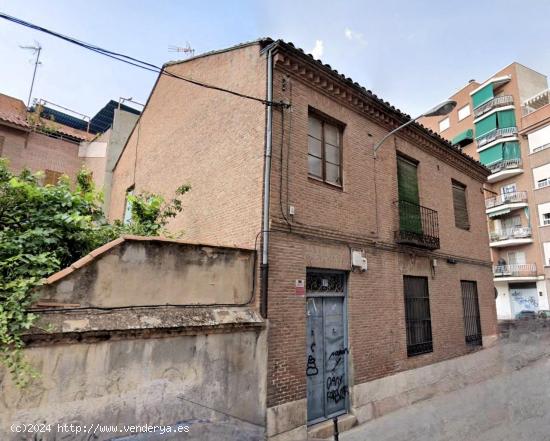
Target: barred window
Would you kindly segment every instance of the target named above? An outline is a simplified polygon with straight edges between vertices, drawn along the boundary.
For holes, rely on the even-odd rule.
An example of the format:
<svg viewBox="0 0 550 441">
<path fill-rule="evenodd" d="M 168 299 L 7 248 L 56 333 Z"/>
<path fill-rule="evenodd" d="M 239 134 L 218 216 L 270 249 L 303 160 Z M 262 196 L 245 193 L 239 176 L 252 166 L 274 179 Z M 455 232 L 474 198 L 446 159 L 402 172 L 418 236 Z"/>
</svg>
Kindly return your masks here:
<svg viewBox="0 0 550 441">
<path fill-rule="evenodd" d="M 407 355 L 412 356 L 426 353 L 433 352 L 431 321 L 428 286 L 428 280 L 426 277 L 404 276 L 404 287 L 405 311 L 407 338 Z"/>
<path fill-rule="evenodd" d="M 476 281 L 461 281 L 462 297 L 464 316 L 465 342 L 469 345 L 477 346 L 482 344 L 482 336 L 477 286 Z"/>
</svg>

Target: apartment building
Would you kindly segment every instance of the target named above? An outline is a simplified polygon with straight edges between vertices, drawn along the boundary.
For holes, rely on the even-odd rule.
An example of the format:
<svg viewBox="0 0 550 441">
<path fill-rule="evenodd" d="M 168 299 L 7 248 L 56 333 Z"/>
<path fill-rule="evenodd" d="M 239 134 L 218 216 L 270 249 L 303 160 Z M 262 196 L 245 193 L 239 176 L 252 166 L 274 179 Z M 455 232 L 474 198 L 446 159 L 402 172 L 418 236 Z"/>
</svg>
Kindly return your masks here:
<svg viewBox="0 0 550 441">
<path fill-rule="evenodd" d="M 449 98 L 457 101 L 456 110 L 447 117 L 420 122 L 449 140 L 467 154 L 478 160 L 492 171 L 485 186 L 485 206 L 493 265 L 493 271 L 498 319 L 513 319 L 520 311 L 527 310 L 536 311 L 549 309 L 550 280 L 550 148 L 550 111 L 548 85 L 546 76 L 518 63 L 512 63 L 482 83 L 473 80 Z"/>
<path fill-rule="evenodd" d="M 167 72 L 236 92 L 241 96 L 191 84 L 171 76 L 160 76 L 114 170 L 110 216 L 122 220 L 127 207 L 127 195 L 132 192 L 155 192 L 170 198 L 177 186 L 187 182 L 193 188 L 184 198 L 184 210 L 169 225 L 172 231 L 182 231 L 186 240 L 257 249 L 258 257 L 253 304 L 268 321 L 266 405 L 267 437 L 274 440 L 306 438 L 306 431 L 335 416 L 362 422 L 384 414 L 410 400 L 411 377 L 383 383 L 386 377 L 469 353 L 493 342 L 497 335 L 492 272 L 484 208 L 483 185 L 490 171 L 439 136 L 414 123 L 388 140 L 374 157 L 374 144 L 410 118 L 360 85 L 288 43 L 265 39 L 164 65 Z M 423 391 L 435 392 L 431 376 Z M 211 283 L 219 283 L 214 273 Z"/>
</svg>

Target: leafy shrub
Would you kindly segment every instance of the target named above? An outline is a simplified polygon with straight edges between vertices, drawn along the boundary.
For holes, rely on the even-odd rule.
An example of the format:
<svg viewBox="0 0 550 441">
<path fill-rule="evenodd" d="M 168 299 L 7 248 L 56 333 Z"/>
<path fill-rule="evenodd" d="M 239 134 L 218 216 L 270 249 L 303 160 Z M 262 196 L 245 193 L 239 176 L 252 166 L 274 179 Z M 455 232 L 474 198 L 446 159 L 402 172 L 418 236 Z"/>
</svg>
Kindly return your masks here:
<svg viewBox="0 0 550 441">
<path fill-rule="evenodd" d="M 119 221 L 110 224 L 106 219 L 102 207 L 101 195 L 95 190 L 89 171 L 81 170 L 77 177 L 76 188 L 72 188 L 67 177 L 62 177 L 56 185 L 41 185 L 41 174 L 33 174 L 26 170 L 16 176 L 8 170 L 5 160 L 0 159 L 0 361 L 10 372 L 17 386 L 25 386 L 36 373 L 22 355 L 24 344 L 22 335 L 32 327 L 38 317 L 28 309 L 36 299 L 36 289 L 45 277 L 69 265 L 94 249 L 124 234 L 148 236 L 169 235 L 165 225 L 182 210 L 180 197 L 190 190 L 190 186 L 184 185 L 177 189 L 175 197 L 166 203 L 161 196 L 150 194 L 129 195 L 131 206 L 131 220 L 126 226 Z"/>
</svg>

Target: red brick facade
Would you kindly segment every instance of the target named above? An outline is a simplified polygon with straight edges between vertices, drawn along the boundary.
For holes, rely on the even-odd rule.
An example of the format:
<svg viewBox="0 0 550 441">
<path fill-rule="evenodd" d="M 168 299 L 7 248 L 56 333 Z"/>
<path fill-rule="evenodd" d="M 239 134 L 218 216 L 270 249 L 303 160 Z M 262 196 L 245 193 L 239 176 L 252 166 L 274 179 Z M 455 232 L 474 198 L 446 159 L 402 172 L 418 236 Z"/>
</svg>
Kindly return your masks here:
<svg viewBox="0 0 550 441">
<path fill-rule="evenodd" d="M 372 146 L 405 119 L 400 113 L 310 58 L 283 44 L 275 55 L 273 100 L 290 103 L 289 109 L 274 108 L 273 137 L 273 158 L 271 177 L 268 315 L 269 322 L 267 408 L 306 399 L 306 298 L 294 295 L 296 279 L 306 279 L 307 268 L 341 270 L 347 273 L 347 323 L 349 358 L 349 387 L 407 369 L 433 363 L 472 351 L 465 343 L 460 280 L 477 281 L 483 337 L 496 336 L 496 319 L 482 186 L 487 171 L 434 136 L 415 126 L 386 141 L 375 161 Z M 180 182 L 192 184 L 183 215 L 175 220 L 172 227 L 185 230 L 188 239 L 253 245 L 261 229 L 262 182 L 265 120 L 261 105 L 160 78 L 143 114 L 137 161 L 135 155 L 138 133 L 136 128 L 115 171 L 112 212 L 122 216 L 125 189 L 135 183 L 136 189 L 170 193 Z M 438 211 L 441 247 L 433 252 L 398 245 L 393 238 L 397 223 L 397 151 L 417 160 L 420 204 Z M 258 43 L 181 63 L 170 68 L 217 85 L 261 97 L 265 96 L 265 56 Z M 339 189 L 308 178 L 308 109 L 315 109 L 343 123 L 343 187 Z M 428 278 L 433 336 L 433 353 L 407 358 L 403 282 L 403 275 L 420 275 Z M 471 227 L 467 232 L 455 227 L 451 182 L 452 178 L 467 186 L 467 201 Z M 351 271 L 350 250 L 363 249 L 369 262 L 367 272 Z M 271 435 L 283 430 L 267 428 Z M 296 214 L 289 216 L 289 206 L 293 206 Z"/>
<path fill-rule="evenodd" d="M 78 156 L 78 144 L 64 140 L 53 138 L 41 133 L 31 132 L 27 132 L 14 128 L 0 126 L 0 145 L 3 141 L 1 156 L 8 159 L 10 168 L 15 172 L 18 172 L 25 168 L 35 171 L 42 171 L 49 170 L 68 175 L 73 181 L 79 169 L 82 167 L 83 161 Z"/>
</svg>

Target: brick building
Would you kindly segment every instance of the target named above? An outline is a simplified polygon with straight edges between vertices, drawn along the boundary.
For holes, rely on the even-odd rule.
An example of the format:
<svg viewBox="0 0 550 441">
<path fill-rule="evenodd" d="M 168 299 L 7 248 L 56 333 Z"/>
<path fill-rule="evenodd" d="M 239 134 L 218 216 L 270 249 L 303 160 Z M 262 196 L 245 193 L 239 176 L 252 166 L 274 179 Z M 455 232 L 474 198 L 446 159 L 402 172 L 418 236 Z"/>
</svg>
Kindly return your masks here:
<svg viewBox="0 0 550 441">
<path fill-rule="evenodd" d="M 70 110 L 62 107 L 62 111 L 56 109 L 56 105 L 43 100 L 37 101 L 33 108 L 27 109 L 23 101 L 0 93 L 0 157 L 6 158 L 11 169 L 16 173 L 25 168 L 34 172 L 43 171 L 45 183 L 55 183 L 61 175 L 67 175 L 72 182 L 83 165 L 91 172 L 97 188 L 104 191 L 106 204 L 109 200 L 112 170 L 125 142 L 137 119 L 140 112 L 133 108 L 112 100 L 93 117 L 87 117 L 80 114 L 72 115 Z"/>
<path fill-rule="evenodd" d="M 428 127 L 438 132 L 469 155 L 479 160 L 492 171 L 485 188 L 485 205 L 493 264 L 494 282 L 498 295 L 496 301 L 498 319 L 514 318 L 522 310 L 536 311 L 549 309 L 550 281 L 550 148 L 550 107 L 548 83 L 546 76 L 518 63 L 512 63 L 481 83 L 472 80 L 450 98 L 457 102 L 456 110 L 447 117 L 421 121 Z"/>
<path fill-rule="evenodd" d="M 382 400 L 374 407 L 369 387 L 387 376 L 465 354 L 491 342 L 497 334 L 493 284 L 484 210 L 483 184 L 490 171 L 435 134 L 415 123 L 387 141 L 374 159 L 373 144 L 409 117 L 344 76 L 287 43 L 265 39 L 165 65 L 169 72 L 273 102 L 271 106 L 164 76 L 159 77 L 142 114 L 121 155 L 114 171 L 110 213 L 113 218 L 123 218 L 129 191 L 150 191 L 170 196 L 178 185 L 189 182 L 193 188 L 185 197 L 184 212 L 172 221 L 171 230 L 183 230 L 188 240 L 256 247 L 259 255 L 254 304 L 269 320 L 267 401 L 266 406 L 267 436 L 277 440 L 305 436 L 307 427 L 342 413 L 362 422 L 382 414 L 397 403 Z M 402 385 L 397 381 L 389 387 L 397 392 Z"/>
<path fill-rule="evenodd" d="M 10 168 L 16 172 L 18 172 L 25 168 L 35 171 L 44 171 L 46 183 L 54 183 L 64 173 L 71 178 L 75 177 L 82 164 L 78 154 L 79 142 L 89 140 L 93 137 L 90 134 L 56 122 L 53 130 L 54 122 L 46 121 L 49 126 L 47 130 L 37 130 L 37 126 L 32 124 L 29 118 L 29 113 L 23 101 L 0 93 L 0 157 L 8 158 Z"/>
</svg>

